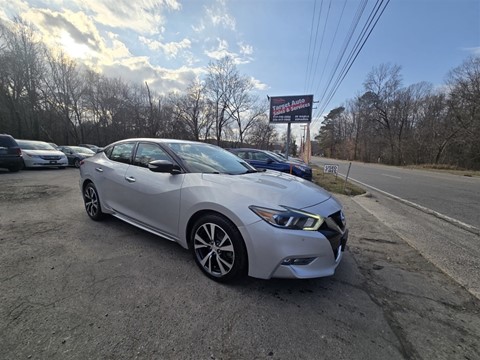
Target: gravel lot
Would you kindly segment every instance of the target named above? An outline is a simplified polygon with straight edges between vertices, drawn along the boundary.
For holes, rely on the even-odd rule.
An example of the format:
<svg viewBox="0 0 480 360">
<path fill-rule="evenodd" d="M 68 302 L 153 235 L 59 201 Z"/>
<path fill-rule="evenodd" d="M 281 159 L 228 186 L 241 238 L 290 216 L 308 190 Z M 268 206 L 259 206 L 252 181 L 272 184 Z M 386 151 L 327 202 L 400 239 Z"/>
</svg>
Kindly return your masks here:
<svg viewBox="0 0 480 360">
<path fill-rule="evenodd" d="M 78 184 L 78 170 L 70 168 L 63 170 L 33 170 L 9 173 L 0 169 L 0 359 L 7 359 L 270 359 L 480 359 L 480 301 L 430 263 L 352 198 L 340 197 L 346 208 L 350 230 L 349 250 L 334 277 L 299 281 L 275 279 L 267 281 L 247 278 L 234 285 L 217 284 L 200 273 L 188 250 L 110 217 L 100 224 L 90 220 L 84 210 Z"/>
</svg>

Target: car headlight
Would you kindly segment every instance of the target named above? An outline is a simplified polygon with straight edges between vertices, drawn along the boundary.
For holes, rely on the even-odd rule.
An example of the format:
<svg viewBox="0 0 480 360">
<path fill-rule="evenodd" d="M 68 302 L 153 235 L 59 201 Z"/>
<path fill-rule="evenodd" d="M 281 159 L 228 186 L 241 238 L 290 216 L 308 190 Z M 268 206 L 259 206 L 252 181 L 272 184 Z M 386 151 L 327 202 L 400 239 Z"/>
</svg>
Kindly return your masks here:
<svg viewBox="0 0 480 360">
<path fill-rule="evenodd" d="M 249 206 L 250 209 L 261 218 L 273 226 L 281 228 L 311 231 L 317 231 L 325 220 L 319 215 L 310 213 L 281 205 L 284 210 L 278 210 L 255 206 Z"/>
</svg>

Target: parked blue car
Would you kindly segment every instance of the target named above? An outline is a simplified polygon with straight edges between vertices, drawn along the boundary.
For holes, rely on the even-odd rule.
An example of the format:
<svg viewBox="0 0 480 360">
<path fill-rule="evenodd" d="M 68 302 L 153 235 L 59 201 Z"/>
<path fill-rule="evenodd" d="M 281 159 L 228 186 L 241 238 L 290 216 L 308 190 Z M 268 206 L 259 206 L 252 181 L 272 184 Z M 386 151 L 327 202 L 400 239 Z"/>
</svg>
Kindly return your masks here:
<svg viewBox="0 0 480 360">
<path fill-rule="evenodd" d="M 274 170 L 286 173 L 290 173 L 297 176 L 312 181 L 312 169 L 303 162 L 296 160 L 288 160 L 270 151 L 246 148 L 230 148 L 229 151 L 235 154 L 253 166 L 258 169 L 265 169 Z"/>
</svg>

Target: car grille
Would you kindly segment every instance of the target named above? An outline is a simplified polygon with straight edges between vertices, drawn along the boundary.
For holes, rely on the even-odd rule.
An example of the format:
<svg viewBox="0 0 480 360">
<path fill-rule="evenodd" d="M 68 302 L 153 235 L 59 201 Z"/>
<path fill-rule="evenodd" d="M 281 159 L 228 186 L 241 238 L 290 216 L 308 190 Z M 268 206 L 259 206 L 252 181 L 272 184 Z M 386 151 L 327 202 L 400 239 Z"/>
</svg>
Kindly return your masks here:
<svg viewBox="0 0 480 360">
<path fill-rule="evenodd" d="M 335 258 L 336 259 L 341 248 L 344 249 L 345 244 L 347 240 L 348 232 L 346 231 L 346 227 L 342 219 L 342 212 L 338 211 L 327 218 L 321 226 L 318 231 L 322 233 L 329 241 Z"/>
<path fill-rule="evenodd" d="M 44 160 L 60 160 L 61 158 L 61 156 L 55 155 L 44 155 L 46 156 L 42 156 L 40 157 Z"/>
</svg>

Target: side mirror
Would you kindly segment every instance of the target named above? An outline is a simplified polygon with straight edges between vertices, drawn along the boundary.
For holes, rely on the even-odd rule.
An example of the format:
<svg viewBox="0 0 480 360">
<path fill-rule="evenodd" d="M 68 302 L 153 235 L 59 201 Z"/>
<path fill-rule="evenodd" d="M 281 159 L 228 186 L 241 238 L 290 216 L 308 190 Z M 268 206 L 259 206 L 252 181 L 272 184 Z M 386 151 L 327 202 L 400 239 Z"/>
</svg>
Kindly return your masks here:
<svg viewBox="0 0 480 360">
<path fill-rule="evenodd" d="M 163 173 L 169 173 L 173 175 L 175 174 L 179 174 L 182 172 L 180 167 L 176 164 L 174 164 L 171 162 L 167 160 L 155 160 L 150 162 L 149 161 L 148 167 L 152 172 Z"/>
<path fill-rule="evenodd" d="M 268 163 L 266 164 L 270 164 L 274 162 L 272 159 L 268 158 L 266 162 Z"/>
</svg>

